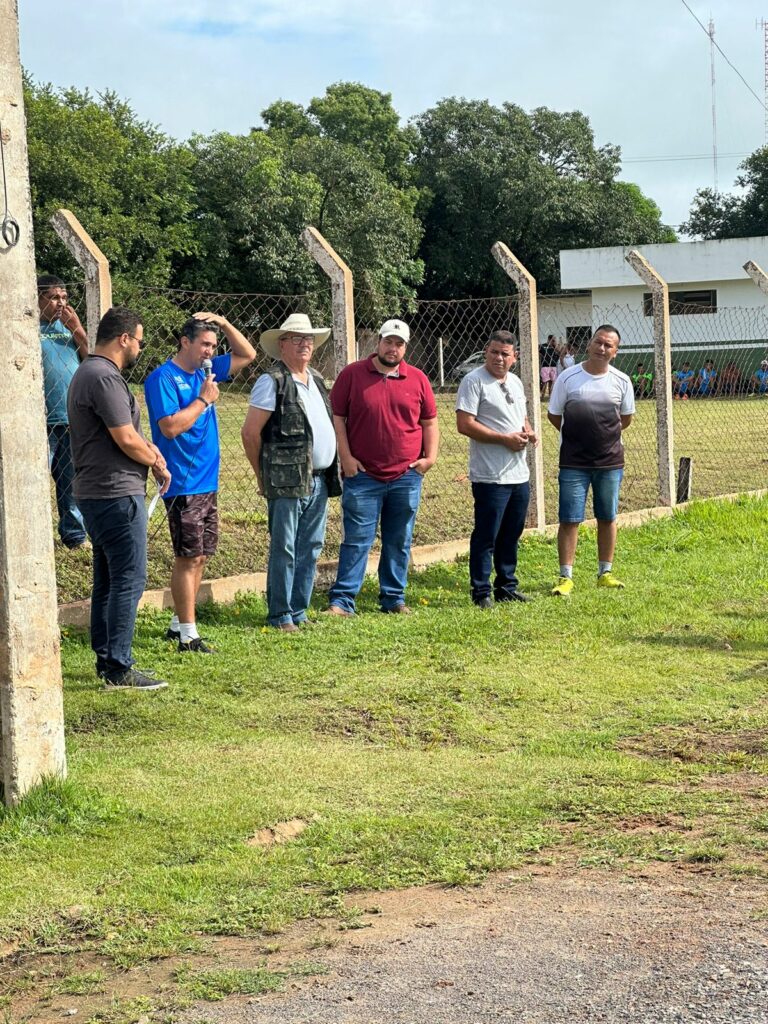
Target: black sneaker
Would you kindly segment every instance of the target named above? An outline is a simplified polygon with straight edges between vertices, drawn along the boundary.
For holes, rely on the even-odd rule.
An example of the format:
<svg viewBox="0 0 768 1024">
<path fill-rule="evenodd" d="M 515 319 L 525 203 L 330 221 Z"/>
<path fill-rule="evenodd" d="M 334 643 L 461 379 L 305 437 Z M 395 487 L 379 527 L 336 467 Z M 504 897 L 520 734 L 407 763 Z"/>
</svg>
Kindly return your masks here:
<svg viewBox="0 0 768 1024">
<path fill-rule="evenodd" d="M 168 686 L 167 682 L 150 676 L 139 670 L 132 668 L 118 676 L 112 677 L 104 675 L 104 690 L 108 691 L 125 689 L 150 690 L 157 690 Z"/>
<path fill-rule="evenodd" d="M 180 641 L 181 635 L 179 630 L 175 630 L 170 627 L 166 630 L 165 639 L 171 641 Z"/>
<path fill-rule="evenodd" d="M 490 596 L 484 596 L 477 599 L 473 599 L 473 604 L 477 607 L 483 610 L 487 610 L 492 608 L 493 602 Z"/>
<path fill-rule="evenodd" d="M 179 639 L 178 648 L 178 653 L 190 652 L 202 654 L 214 654 L 215 650 L 206 643 L 206 641 L 199 637 L 197 637 L 187 642 L 183 642 Z"/>
<path fill-rule="evenodd" d="M 515 601 L 525 603 L 530 601 L 530 598 L 522 592 L 517 590 L 510 592 L 501 594 L 496 599 L 497 603 L 502 603 Z"/>
</svg>

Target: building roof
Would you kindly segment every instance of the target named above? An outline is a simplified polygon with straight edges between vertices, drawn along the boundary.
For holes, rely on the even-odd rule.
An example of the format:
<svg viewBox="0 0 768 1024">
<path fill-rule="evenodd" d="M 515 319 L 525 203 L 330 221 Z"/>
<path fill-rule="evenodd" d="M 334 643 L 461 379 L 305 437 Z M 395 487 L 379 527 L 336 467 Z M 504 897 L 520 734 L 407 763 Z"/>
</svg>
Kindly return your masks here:
<svg viewBox="0 0 768 1024">
<path fill-rule="evenodd" d="M 561 285 L 563 289 L 592 289 L 604 287 L 643 286 L 642 281 L 625 260 L 626 254 L 633 248 L 637 249 L 669 284 L 688 284 L 747 279 L 743 265 L 750 259 L 768 271 L 768 235 L 755 237 L 631 246 L 602 247 L 587 249 L 560 250 Z"/>
</svg>

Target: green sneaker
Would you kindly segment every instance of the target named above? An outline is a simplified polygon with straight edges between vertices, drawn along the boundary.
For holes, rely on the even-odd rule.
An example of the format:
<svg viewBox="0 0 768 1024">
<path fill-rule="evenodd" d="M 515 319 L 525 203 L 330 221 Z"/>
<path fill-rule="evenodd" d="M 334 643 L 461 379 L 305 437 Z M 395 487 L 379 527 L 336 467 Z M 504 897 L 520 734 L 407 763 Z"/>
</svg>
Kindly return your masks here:
<svg viewBox="0 0 768 1024">
<path fill-rule="evenodd" d="M 610 570 L 597 577 L 597 586 L 600 587 L 616 589 L 623 589 L 626 585 L 617 579 Z"/>
<path fill-rule="evenodd" d="M 551 595 L 554 596 L 566 597 L 570 595 L 574 588 L 574 583 L 571 577 L 560 576 L 557 583 L 551 590 Z"/>
</svg>

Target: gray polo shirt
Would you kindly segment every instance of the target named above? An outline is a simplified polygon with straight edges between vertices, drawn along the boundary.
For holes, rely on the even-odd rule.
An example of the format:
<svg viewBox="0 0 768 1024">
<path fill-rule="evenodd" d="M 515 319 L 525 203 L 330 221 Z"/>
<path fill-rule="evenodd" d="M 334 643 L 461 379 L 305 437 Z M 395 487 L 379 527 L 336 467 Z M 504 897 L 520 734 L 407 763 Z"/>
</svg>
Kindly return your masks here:
<svg viewBox="0 0 768 1024">
<path fill-rule="evenodd" d="M 331 466 L 336 455 L 336 439 L 335 432 L 322 395 L 312 374 L 308 373 L 308 384 L 303 383 L 297 375 L 292 375 L 297 387 L 298 397 L 311 428 L 313 440 L 312 456 L 313 470 L 318 472 Z M 270 412 L 275 411 L 277 388 L 276 382 L 270 375 L 265 373 L 258 378 L 253 386 L 248 405 Z"/>
<path fill-rule="evenodd" d="M 483 425 L 500 433 L 520 432 L 524 427 L 526 416 L 526 402 L 523 388 L 519 378 L 509 372 L 501 382 L 483 366 L 466 375 L 459 386 L 455 409 L 472 415 Z M 529 478 L 529 471 L 525 451 L 515 452 L 501 444 L 482 442 L 470 438 L 469 477 L 472 482 L 506 484 L 525 483 Z M 510 404 L 502 388 L 502 383 L 513 400 Z"/>
</svg>

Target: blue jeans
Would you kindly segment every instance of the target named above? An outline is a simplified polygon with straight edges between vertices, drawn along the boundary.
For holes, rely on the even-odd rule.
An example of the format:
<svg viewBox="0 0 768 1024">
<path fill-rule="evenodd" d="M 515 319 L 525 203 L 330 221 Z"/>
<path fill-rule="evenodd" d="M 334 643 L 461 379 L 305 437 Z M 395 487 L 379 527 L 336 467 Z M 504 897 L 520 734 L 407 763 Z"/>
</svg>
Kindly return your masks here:
<svg viewBox="0 0 768 1024">
<path fill-rule="evenodd" d="M 313 476 L 313 488 L 310 496 L 299 498 L 279 498 L 268 501 L 268 522 L 270 537 L 267 582 L 268 621 L 271 626 L 280 626 L 291 622 L 298 624 L 306 620 L 314 582 L 317 561 L 322 550 L 326 529 L 328 493 L 324 475 Z"/>
<path fill-rule="evenodd" d="M 91 644 L 96 656 L 96 671 L 112 679 L 127 671 L 133 663 L 131 651 L 137 607 L 146 583 L 147 553 L 147 519 L 143 494 L 112 499 L 82 499 L 79 504 L 93 547 L 93 581 L 91 601 Z"/>
<path fill-rule="evenodd" d="M 490 577 L 492 565 L 496 573 L 493 590 L 496 601 L 503 601 L 518 589 L 518 579 L 516 573 L 519 540 L 525 526 L 529 500 L 529 483 L 501 484 L 476 482 L 471 485 L 474 501 L 474 527 L 470 540 L 469 562 L 471 595 L 474 602 L 491 595 Z"/>
<path fill-rule="evenodd" d="M 591 484 L 594 514 L 597 520 L 610 522 L 616 519 L 618 511 L 620 485 L 623 475 L 623 469 L 595 469 L 561 468 L 559 472 L 559 521 L 567 523 L 579 523 L 584 520 L 588 490 Z"/>
<path fill-rule="evenodd" d="M 344 480 L 341 500 L 344 536 L 340 547 L 337 577 L 329 593 L 329 603 L 350 612 L 355 611 L 355 599 L 363 585 L 368 556 L 376 535 L 377 524 L 380 519 L 381 547 L 378 572 L 380 587 L 379 600 L 382 611 L 390 611 L 404 602 L 407 574 L 413 530 L 420 499 L 423 477 L 415 470 L 410 469 L 396 479 L 388 482 L 378 481 L 362 471 Z"/>
<path fill-rule="evenodd" d="M 49 466 L 55 486 L 57 509 L 59 521 L 58 528 L 62 543 L 69 548 L 77 547 L 85 541 L 86 533 L 82 516 L 72 495 L 72 489 L 74 478 L 74 468 L 71 454 L 69 424 L 48 424 Z"/>
</svg>

